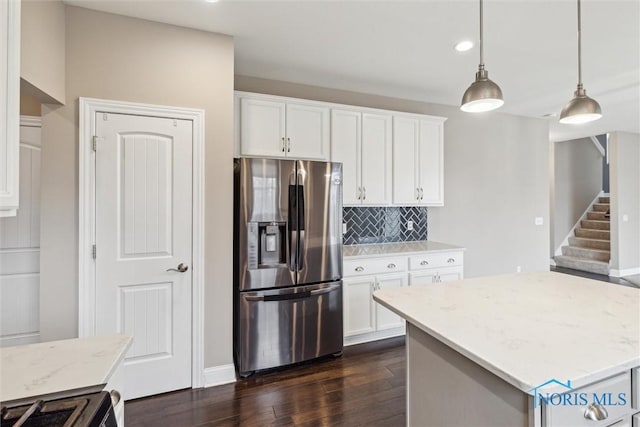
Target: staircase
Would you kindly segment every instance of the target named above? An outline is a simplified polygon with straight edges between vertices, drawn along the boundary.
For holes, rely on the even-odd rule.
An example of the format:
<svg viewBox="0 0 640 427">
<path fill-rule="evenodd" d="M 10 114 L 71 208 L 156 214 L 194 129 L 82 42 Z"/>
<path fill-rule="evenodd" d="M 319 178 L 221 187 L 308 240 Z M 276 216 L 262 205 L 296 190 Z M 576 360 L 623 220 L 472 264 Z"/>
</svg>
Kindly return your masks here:
<svg viewBox="0 0 640 427">
<path fill-rule="evenodd" d="M 598 202 L 593 204 L 591 211 L 587 212 L 587 218 L 580 221 L 580 226 L 575 229 L 575 236 L 569 236 L 569 246 L 562 246 L 562 255 L 554 257 L 557 266 L 567 268 L 605 275 L 609 275 L 610 245 L 610 200 L 607 196 L 598 198 Z"/>
</svg>

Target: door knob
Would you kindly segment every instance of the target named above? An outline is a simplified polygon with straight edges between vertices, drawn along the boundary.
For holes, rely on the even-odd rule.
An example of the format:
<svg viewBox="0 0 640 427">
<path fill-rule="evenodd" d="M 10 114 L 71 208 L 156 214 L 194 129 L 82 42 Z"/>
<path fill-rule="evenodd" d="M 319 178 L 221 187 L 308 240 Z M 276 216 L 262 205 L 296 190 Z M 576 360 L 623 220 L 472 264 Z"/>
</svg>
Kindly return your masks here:
<svg viewBox="0 0 640 427">
<path fill-rule="evenodd" d="M 187 271 L 189 267 L 185 264 L 184 263 L 180 263 L 177 267 L 178 268 L 170 268 L 166 270 L 167 272 L 172 271 L 183 273 Z"/>
</svg>

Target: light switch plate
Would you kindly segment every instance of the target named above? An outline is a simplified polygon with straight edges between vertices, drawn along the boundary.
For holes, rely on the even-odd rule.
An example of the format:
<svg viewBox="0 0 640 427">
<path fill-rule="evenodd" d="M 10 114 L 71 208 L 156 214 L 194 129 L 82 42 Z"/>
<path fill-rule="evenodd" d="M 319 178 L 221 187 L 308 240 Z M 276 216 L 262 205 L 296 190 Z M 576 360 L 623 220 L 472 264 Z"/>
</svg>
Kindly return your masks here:
<svg viewBox="0 0 640 427">
<path fill-rule="evenodd" d="M 544 221 L 543 222 L 543 217 L 535 217 L 535 225 L 543 225 Z"/>
<path fill-rule="evenodd" d="M 623 214 L 622 219 L 623 222 L 628 222 L 629 218 L 628 214 Z"/>
</svg>

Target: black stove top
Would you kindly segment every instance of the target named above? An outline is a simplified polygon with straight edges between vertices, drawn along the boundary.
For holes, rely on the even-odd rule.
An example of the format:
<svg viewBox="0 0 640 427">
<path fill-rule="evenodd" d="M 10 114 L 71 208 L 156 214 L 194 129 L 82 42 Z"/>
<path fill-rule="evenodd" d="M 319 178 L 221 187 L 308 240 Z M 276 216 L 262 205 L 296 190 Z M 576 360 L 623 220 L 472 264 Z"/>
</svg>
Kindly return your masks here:
<svg viewBox="0 0 640 427">
<path fill-rule="evenodd" d="M 3 427 L 105 427 L 117 427 L 113 410 L 110 394 L 106 392 L 100 392 L 67 398 L 48 401 L 44 400 L 37 400 L 33 403 L 10 408 L 2 406 L 2 414 L 1 423 Z"/>
</svg>

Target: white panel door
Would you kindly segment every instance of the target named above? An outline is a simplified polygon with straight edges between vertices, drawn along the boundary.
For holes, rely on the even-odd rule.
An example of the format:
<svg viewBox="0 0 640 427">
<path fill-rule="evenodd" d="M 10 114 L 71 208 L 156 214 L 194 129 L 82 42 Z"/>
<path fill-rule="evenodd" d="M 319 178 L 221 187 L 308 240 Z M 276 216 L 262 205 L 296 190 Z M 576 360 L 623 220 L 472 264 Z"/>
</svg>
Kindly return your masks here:
<svg viewBox="0 0 640 427">
<path fill-rule="evenodd" d="M 418 153 L 419 123 L 417 119 L 395 116 L 393 121 L 393 204 L 411 205 L 419 203 L 418 179 L 417 160 Z"/>
<path fill-rule="evenodd" d="M 39 272 L 40 238 L 40 161 L 41 131 L 40 126 L 20 126 L 20 170 L 19 185 L 20 205 L 16 216 L 0 217 L 0 346 L 8 346 L 35 343 L 39 341 L 39 310 L 40 300 L 39 296 L 40 278 Z"/>
<path fill-rule="evenodd" d="M 402 318 L 386 308 L 375 302 L 373 302 L 376 308 L 376 330 L 382 330 L 400 327 L 404 325 Z M 402 273 L 400 274 L 390 274 L 378 276 L 376 278 L 378 286 L 381 290 L 388 289 L 395 289 L 403 287 L 407 285 L 407 273 Z"/>
<path fill-rule="evenodd" d="M 133 335 L 133 342 L 125 360 L 125 398 L 129 399 L 184 388 L 191 386 L 191 269 L 181 272 L 173 270 L 180 264 L 190 267 L 192 255 L 192 121 L 163 118 L 96 113 L 96 133 L 98 137 L 96 160 L 96 334 L 124 333 Z"/>
<path fill-rule="evenodd" d="M 286 157 L 285 131 L 285 119 L 286 109 L 284 103 L 258 99 L 242 98 L 240 101 L 240 149 L 242 156 L 274 157 Z"/>
<path fill-rule="evenodd" d="M 344 337 L 375 331 L 375 325 L 374 312 L 372 302 L 372 296 L 374 281 L 374 277 L 370 276 L 369 277 L 347 278 L 343 279 L 343 298 L 344 320 Z"/>
<path fill-rule="evenodd" d="M 363 204 L 372 205 L 385 205 L 391 202 L 392 136 L 392 116 L 364 113 L 362 119 L 362 161 L 361 172 L 362 178 Z"/>
<path fill-rule="evenodd" d="M 333 109 L 331 112 L 331 161 L 343 163 L 343 205 L 357 205 L 361 204 L 359 191 L 360 181 L 361 119 L 362 115 L 358 112 L 346 110 L 339 110 Z"/>
<path fill-rule="evenodd" d="M 440 122 L 434 122 L 421 119 L 420 124 L 419 155 L 420 187 L 422 191 L 420 203 L 432 206 L 441 206 L 444 204 L 443 195 L 444 190 L 443 161 L 443 145 L 442 130 L 443 124 Z"/>
<path fill-rule="evenodd" d="M 302 104 L 292 104 L 288 103 L 286 106 L 286 155 L 297 159 L 328 160 L 330 147 L 329 138 L 330 132 L 329 122 L 330 116 L 328 107 L 324 107 Z"/>
</svg>

